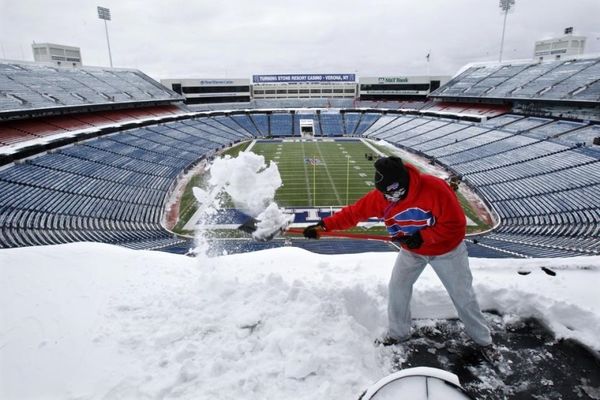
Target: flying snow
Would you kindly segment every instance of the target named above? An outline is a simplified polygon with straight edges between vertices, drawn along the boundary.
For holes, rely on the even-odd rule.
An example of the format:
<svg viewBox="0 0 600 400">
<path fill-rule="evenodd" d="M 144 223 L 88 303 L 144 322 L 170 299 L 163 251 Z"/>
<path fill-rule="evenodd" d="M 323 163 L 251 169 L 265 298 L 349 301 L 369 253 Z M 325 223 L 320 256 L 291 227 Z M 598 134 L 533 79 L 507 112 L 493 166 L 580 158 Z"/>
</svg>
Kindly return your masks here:
<svg viewBox="0 0 600 400">
<path fill-rule="evenodd" d="M 263 156 L 250 152 L 242 152 L 236 157 L 226 156 L 216 159 L 209 168 L 210 176 L 208 182 L 213 192 L 222 190 L 227 193 L 233 202 L 234 206 L 243 212 L 257 219 L 257 229 L 253 234 L 253 238 L 257 240 L 266 240 L 278 231 L 284 228 L 292 222 L 293 216 L 288 214 L 274 202 L 275 193 L 282 183 L 277 164 L 272 161 L 267 165 Z M 208 205 L 208 209 L 220 208 L 220 196 L 210 196 L 198 188 L 194 188 L 196 196 L 201 205 Z"/>
<path fill-rule="evenodd" d="M 293 222 L 294 216 L 292 215 L 286 214 L 278 207 L 276 203 L 272 203 L 257 217 L 256 230 L 253 234 L 253 238 L 257 240 L 267 240 L 274 234 L 283 229 Z"/>
<path fill-rule="evenodd" d="M 210 175 L 209 184 L 215 186 L 222 186 L 238 209 L 252 216 L 256 217 L 266 209 L 273 201 L 276 191 L 282 184 L 277 164 L 271 161 L 267 167 L 264 157 L 251 152 L 241 152 L 237 158 L 226 156 L 215 160 L 210 168 Z"/>
</svg>

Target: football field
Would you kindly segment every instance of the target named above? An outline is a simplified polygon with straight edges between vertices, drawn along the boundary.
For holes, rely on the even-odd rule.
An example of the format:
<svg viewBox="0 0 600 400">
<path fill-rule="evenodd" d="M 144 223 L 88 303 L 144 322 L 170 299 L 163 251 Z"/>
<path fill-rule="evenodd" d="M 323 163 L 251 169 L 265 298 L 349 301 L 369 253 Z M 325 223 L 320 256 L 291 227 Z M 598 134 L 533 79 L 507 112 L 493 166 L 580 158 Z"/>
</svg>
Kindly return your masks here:
<svg viewBox="0 0 600 400">
<path fill-rule="evenodd" d="M 285 207 L 318 207 L 341 206 L 352 203 L 373 188 L 374 160 L 368 160 L 368 156 L 375 156 L 375 152 L 360 141 L 309 141 L 279 142 L 266 142 L 258 141 L 250 151 L 263 156 L 267 162 L 272 160 L 277 163 L 282 180 L 285 184 L 277 191 L 276 200 L 279 205 Z"/>
<path fill-rule="evenodd" d="M 297 140 L 260 140 L 244 143 L 227 150 L 223 153 L 235 157 L 242 151 L 248 151 L 264 156 L 266 164 L 273 160 L 277 165 L 283 184 L 276 192 L 275 200 L 279 206 L 296 211 L 299 219 L 306 218 L 306 209 L 333 210 L 354 202 L 373 188 L 374 164 L 378 154 L 390 155 L 388 149 L 375 145 L 377 150 L 358 140 Z M 192 186 L 205 186 L 205 177 L 200 175 L 193 178 L 189 183 L 181 200 L 178 222 L 174 229 L 177 233 L 190 233 L 189 227 L 195 223 L 194 215 L 197 209 L 197 204 L 192 193 Z M 459 193 L 459 199 L 468 218 L 468 231 L 472 233 L 486 229 L 488 225 L 481 220 L 469 203 Z M 227 210 L 235 207 L 227 199 L 223 205 Z M 384 229 L 373 226 L 376 231 Z"/>
</svg>

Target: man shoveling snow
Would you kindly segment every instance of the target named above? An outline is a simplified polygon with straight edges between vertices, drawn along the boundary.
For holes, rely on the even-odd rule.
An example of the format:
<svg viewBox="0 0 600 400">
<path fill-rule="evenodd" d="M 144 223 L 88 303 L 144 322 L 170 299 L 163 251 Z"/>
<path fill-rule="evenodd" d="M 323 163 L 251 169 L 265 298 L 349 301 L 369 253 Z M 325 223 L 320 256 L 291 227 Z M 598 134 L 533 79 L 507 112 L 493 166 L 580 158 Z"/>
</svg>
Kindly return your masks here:
<svg viewBox="0 0 600 400">
<path fill-rule="evenodd" d="M 355 203 L 305 229 L 304 237 L 317 240 L 323 232 L 348 229 L 372 217 L 382 218 L 392 239 L 402 247 L 396 260 L 389 285 L 388 322 L 388 332 L 375 342 L 385 346 L 398 344 L 411 338 L 411 318 L 410 307 L 413 285 L 427 264 L 431 265 L 445 287 L 452 300 L 467 333 L 480 348 L 482 355 L 489 361 L 499 361 L 500 355 L 493 345 L 489 329 L 477 301 L 472 285 L 472 279 L 466 246 L 463 241 L 466 231 L 466 218 L 455 194 L 444 180 L 422 173 L 410 164 L 405 165 L 399 157 L 384 157 L 375 162 L 375 188 Z"/>
</svg>

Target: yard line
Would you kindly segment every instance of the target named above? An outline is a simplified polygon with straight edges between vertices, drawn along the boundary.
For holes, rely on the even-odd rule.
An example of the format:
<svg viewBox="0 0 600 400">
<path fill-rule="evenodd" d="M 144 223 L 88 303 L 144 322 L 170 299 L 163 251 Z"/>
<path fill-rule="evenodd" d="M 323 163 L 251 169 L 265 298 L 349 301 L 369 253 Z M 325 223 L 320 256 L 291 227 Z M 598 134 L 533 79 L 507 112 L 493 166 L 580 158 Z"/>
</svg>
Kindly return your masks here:
<svg viewBox="0 0 600 400">
<path fill-rule="evenodd" d="M 333 189 L 335 196 L 339 204 L 341 205 L 343 204 L 338 192 L 337 191 L 336 187 L 331 175 L 327 166 L 327 163 L 324 163 L 326 173 L 331 184 L 331 188 Z M 315 144 L 321 158 L 325 161 L 325 159 L 323 155 L 318 141 Z"/>
<path fill-rule="evenodd" d="M 303 163 L 305 181 L 307 189 L 308 201 L 308 203 L 313 205 L 314 207 L 315 205 L 313 199 L 312 193 L 310 189 L 310 184 L 308 176 L 308 172 L 306 162 L 306 155 L 303 141 L 301 141 L 301 145 L 303 157 L 302 165 Z"/>
</svg>

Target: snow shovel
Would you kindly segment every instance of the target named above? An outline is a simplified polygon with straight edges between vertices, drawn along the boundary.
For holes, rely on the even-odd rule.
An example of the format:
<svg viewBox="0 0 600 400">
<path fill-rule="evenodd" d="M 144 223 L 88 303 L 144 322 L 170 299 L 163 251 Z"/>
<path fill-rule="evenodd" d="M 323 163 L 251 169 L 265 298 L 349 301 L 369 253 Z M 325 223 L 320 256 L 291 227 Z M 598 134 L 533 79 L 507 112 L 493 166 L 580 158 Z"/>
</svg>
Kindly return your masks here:
<svg viewBox="0 0 600 400">
<path fill-rule="evenodd" d="M 320 237 L 330 237 L 367 240 L 376 240 L 380 241 L 391 242 L 391 237 L 387 236 L 379 235 L 357 233 L 337 232 L 329 232 L 325 231 L 320 233 Z M 266 235 L 258 239 L 262 241 L 269 241 L 279 234 L 295 234 L 302 235 L 304 228 L 288 228 L 287 226 L 283 226 Z M 238 229 L 249 234 L 253 234 L 257 229 L 257 219 L 251 218 L 238 227 Z"/>
</svg>

